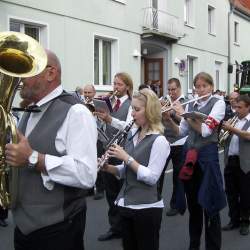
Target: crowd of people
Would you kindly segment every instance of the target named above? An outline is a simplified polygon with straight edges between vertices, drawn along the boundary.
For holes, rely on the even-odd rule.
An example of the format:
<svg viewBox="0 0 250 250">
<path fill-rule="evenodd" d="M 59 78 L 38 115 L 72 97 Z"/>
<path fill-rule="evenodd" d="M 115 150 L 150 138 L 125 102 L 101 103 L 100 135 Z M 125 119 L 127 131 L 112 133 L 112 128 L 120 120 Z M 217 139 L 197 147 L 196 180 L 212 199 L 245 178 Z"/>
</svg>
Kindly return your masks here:
<svg viewBox="0 0 250 250">
<path fill-rule="evenodd" d="M 183 95 L 180 80 L 176 78 L 169 79 L 167 83 L 168 95 L 161 98 L 147 85 L 140 85 L 138 91 L 133 91 L 133 81 L 129 74 L 122 72 L 115 74 L 113 84 L 113 93 L 106 97 L 98 97 L 112 106 L 111 111 L 96 108 L 94 98 L 96 94 L 94 85 L 86 85 L 71 94 L 63 90 L 61 80 L 61 66 L 58 57 L 51 51 L 47 50 L 48 63 L 45 69 L 39 75 L 23 79 L 23 84 L 20 94 L 28 108 L 28 112 L 24 112 L 18 124 L 18 144 L 7 143 L 5 149 L 6 162 L 18 175 L 18 181 L 11 184 L 12 203 L 11 208 L 15 224 L 14 237 L 15 250 L 79 250 L 84 249 L 84 234 L 86 218 L 86 203 L 85 198 L 89 190 L 94 190 L 94 199 L 102 199 L 105 195 L 109 208 L 108 212 L 109 224 L 107 231 L 97 237 L 100 242 L 122 237 L 123 250 L 159 250 L 160 229 L 164 205 L 162 194 L 165 172 L 171 160 L 173 167 L 173 189 L 166 215 L 171 216 L 184 213 L 187 207 L 189 214 L 189 250 L 200 250 L 202 229 L 205 223 L 205 245 L 207 250 L 220 250 L 222 245 L 222 230 L 227 231 L 238 228 L 241 235 L 249 235 L 250 197 L 248 191 L 250 184 L 250 158 L 248 153 L 250 146 L 250 97 L 236 92 L 230 93 L 228 99 L 222 98 L 214 89 L 213 79 L 207 72 L 201 72 L 196 75 L 193 82 L 196 97 L 190 100 Z M 230 132 L 224 143 L 225 166 L 224 173 L 225 189 L 219 163 L 218 142 L 221 130 Z M 229 224 L 221 226 L 220 211 L 228 204 L 229 210 Z M 109 145 L 111 141 L 132 122 L 134 125 L 123 139 Z M 0 208 L 0 226 L 6 226 L 7 210 Z M 237 120 L 233 126 L 230 119 L 236 116 Z M 105 154 L 104 164 L 99 165 Z M 36 112 L 31 112 L 35 105 Z"/>
</svg>

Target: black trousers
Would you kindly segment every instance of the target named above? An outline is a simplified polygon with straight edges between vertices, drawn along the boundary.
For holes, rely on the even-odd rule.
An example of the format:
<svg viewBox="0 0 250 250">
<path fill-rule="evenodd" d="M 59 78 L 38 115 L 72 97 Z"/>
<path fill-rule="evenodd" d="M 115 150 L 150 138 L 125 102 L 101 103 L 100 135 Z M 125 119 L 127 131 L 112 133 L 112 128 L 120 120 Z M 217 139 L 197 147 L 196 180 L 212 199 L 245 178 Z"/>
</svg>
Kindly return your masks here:
<svg viewBox="0 0 250 250">
<path fill-rule="evenodd" d="M 122 228 L 123 250 L 159 250 L 159 234 L 161 225 L 162 215 L 162 208 L 153 208 L 141 209 L 135 210 L 137 209 L 124 208 L 120 207 L 120 213 L 122 217 Z"/>
<path fill-rule="evenodd" d="M 104 172 L 102 171 L 98 171 L 97 175 L 96 184 L 95 182 L 96 187 L 96 191 L 99 192 L 104 192 L 105 188 L 104 182 L 103 178 L 104 178 L 103 176 Z"/>
<path fill-rule="evenodd" d="M 190 214 L 189 219 L 189 228 L 190 244 L 190 248 L 199 248 L 200 244 L 200 240 L 202 232 L 203 226 L 203 216 L 205 219 L 205 234 L 206 250 L 217 250 L 221 249 L 221 224 L 220 217 L 219 213 L 214 215 L 213 217 L 209 217 L 204 209 L 199 205 L 198 200 L 198 194 L 199 190 L 202 180 L 203 174 L 200 167 L 197 163 L 194 167 L 194 172 L 192 177 L 190 181 L 185 181 L 185 191 L 187 200 L 188 208 Z"/>
<path fill-rule="evenodd" d="M 86 213 L 86 208 L 83 212 L 79 213 L 70 220 L 67 220 L 63 222 L 40 229 L 27 235 L 23 234 L 18 227 L 15 228 L 14 235 L 14 242 L 15 250 L 76 250 L 84 250 L 84 242 L 83 238 L 85 229 Z"/>
<path fill-rule="evenodd" d="M 167 168 L 170 161 L 171 160 L 172 160 L 173 168 L 173 189 L 171 198 L 170 203 L 170 207 L 172 208 L 176 208 L 176 193 L 178 182 L 180 182 L 179 178 L 178 177 L 180 169 L 182 165 L 182 163 L 181 159 L 182 155 L 183 145 L 179 146 L 171 146 L 170 154 L 165 164 L 163 171 L 159 180 L 159 184 L 158 189 L 159 193 L 162 194 L 162 192 L 164 181 L 165 172 Z"/>
<path fill-rule="evenodd" d="M 229 156 L 228 163 L 224 170 L 225 185 L 225 189 L 229 208 L 229 217 L 233 223 L 239 223 L 240 221 L 245 222 L 249 224 L 250 206 L 250 171 L 246 174 L 241 170 L 240 165 L 239 156 Z"/>
<path fill-rule="evenodd" d="M 103 177 L 104 182 L 105 186 L 106 195 L 106 199 L 108 203 L 109 207 L 108 213 L 110 228 L 110 230 L 116 233 L 120 234 L 122 230 L 121 222 L 121 218 L 118 206 L 114 204 L 115 201 L 118 195 L 123 183 L 123 181 L 118 179 L 110 173 L 104 172 Z"/>
<path fill-rule="evenodd" d="M 0 205 L 0 219 L 7 219 L 8 217 L 8 209 L 3 209 Z"/>
</svg>

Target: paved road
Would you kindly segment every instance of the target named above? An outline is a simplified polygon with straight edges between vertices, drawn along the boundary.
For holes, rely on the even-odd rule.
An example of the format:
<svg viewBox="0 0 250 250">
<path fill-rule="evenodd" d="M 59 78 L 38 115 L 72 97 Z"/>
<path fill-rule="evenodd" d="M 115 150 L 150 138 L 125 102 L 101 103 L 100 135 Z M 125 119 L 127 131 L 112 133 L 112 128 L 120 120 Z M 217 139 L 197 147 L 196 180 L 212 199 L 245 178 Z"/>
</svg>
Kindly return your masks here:
<svg viewBox="0 0 250 250">
<path fill-rule="evenodd" d="M 87 202 L 88 202 L 87 221 L 85 237 L 85 246 L 86 250 L 122 250 L 121 241 L 119 240 L 114 240 L 106 242 L 98 242 L 97 239 L 98 235 L 106 231 L 108 227 L 107 214 L 107 205 L 104 199 L 97 201 L 93 200 L 92 197 L 88 197 Z M 160 250 L 188 250 L 188 212 L 183 216 L 165 217 L 165 209 L 164 211 L 160 239 Z M 237 230 L 229 232 L 223 232 L 223 245 L 222 250 L 250 250 L 250 236 L 241 236 Z M 11 217 L 8 219 L 9 225 L 7 228 L 0 228 L 0 250 L 13 250 L 13 239 L 12 235 L 13 231 L 13 225 Z M 172 187 L 172 175 L 171 171 L 165 176 L 167 177 L 164 186 L 164 196 L 165 204 L 169 204 L 168 203 Z M 227 207 L 222 212 L 222 224 L 228 223 L 227 212 Z M 205 249 L 203 243 L 201 250 Z M 202 240 L 204 243 L 204 234 Z"/>
</svg>

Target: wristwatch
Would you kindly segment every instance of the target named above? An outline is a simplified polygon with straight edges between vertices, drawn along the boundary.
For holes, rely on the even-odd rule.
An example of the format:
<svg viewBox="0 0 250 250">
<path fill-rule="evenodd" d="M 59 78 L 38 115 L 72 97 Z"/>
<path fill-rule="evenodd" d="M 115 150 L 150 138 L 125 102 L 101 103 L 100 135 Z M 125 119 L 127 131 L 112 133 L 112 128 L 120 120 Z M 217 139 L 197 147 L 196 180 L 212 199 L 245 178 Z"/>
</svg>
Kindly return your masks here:
<svg viewBox="0 0 250 250">
<path fill-rule="evenodd" d="M 126 165 L 130 166 L 133 161 L 134 161 L 134 158 L 130 156 L 129 155 L 128 161 L 127 159 Z"/>
<path fill-rule="evenodd" d="M 38 162 L 38 152 L 34 150 L 33 150 L 31 155 L 29 156 L 28 161 L 29 162 L 28 165 L 29 168 L 34 169 L 36 165 Z"/>
</svg>

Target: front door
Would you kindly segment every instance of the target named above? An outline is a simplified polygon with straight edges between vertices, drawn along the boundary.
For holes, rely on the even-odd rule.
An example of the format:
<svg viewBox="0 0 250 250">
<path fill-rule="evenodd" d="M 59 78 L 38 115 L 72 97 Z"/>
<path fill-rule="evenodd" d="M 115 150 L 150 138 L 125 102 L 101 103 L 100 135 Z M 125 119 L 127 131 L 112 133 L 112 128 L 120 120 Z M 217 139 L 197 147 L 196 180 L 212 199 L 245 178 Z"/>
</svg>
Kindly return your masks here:
<svg viewBox="0 0 250 250">
<path fill-rule="evenodd" d="M 158 58 L 152 59 L 154 58 L 146 59 L 146 57 L 144 61 L 145 65 L 144 77 L 146 85 L 147 84 L 150 84 L 152 89 L 156 92 L 159 97 L 163 95 L 163 58 Z"/>
</svg>

